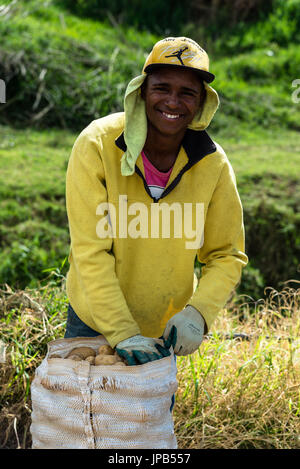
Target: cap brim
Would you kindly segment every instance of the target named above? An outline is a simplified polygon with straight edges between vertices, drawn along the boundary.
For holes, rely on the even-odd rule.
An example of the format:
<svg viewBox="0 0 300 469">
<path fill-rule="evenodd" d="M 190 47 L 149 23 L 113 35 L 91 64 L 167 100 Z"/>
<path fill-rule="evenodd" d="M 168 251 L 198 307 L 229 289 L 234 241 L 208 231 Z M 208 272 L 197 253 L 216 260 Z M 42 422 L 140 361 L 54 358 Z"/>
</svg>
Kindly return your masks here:
<svg viewBox="0 0 300 469">
<path fill-rule="evenodd" d="M 156 64 L 151 64 L 147 66 L 144 70 L 145 73 L 149 73 L 160 68 L 165 68 L 170 67 L 180 69 L 182 70 L 185 69 L 191 70 L 195 72 L 199 75 L 201 79 L 208 83 L 210 83 L 215 79 L 215 75 L 209 72 L 192 67 L 184 66 L 185 65 L 170 64 L 158 63 Z"/>
</svg>

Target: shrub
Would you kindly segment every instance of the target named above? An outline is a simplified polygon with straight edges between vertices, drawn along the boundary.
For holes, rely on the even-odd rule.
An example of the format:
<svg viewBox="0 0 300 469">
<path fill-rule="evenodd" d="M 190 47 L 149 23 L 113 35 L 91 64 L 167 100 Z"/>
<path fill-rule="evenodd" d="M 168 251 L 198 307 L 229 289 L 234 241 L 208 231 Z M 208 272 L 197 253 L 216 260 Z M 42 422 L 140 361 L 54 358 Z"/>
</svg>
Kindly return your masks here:
<svg viewBox="0 0 300 469">
<path fill-rule="evenodd" d="M 79 131 L 92 120 L 107 114 L 123 110 L 123 97 L 128 82 L 141 71 L 146 56 L 159 37 L 117 25 L 113 28 L 104 23 L 88 20 L 82 21 L 53 6 L 53 2 L 49 1 L 46 7 L 32 0 L 24 5 L 17 4 L 18 8 L 9 10 L 9 21 L 0 21 L 0 30 L 2 41 L 0 48 L 0 76 L 7 84 L 7 103 L 0 106 L 0 123 L 16 126 L 63 127 Z M 263 22 L 248 26 L 237 24 L 237 28 L 245 28 L 239 33 L 220 29 L 221 43 L 213 39 L 214 35 L 212 25 L 205 26 L 205 37 L 213 41 L 211 68 L 217 78 L 214 84 L 221 97 L 226 118 L 218 124 L 219 116 L 213 124 L 216 130 L 225 125 L 230 129 L 238 120 L 253 125 L 272 126 L 277 125 L 299 130 L 299 114 L 295 106 L 291 109 L 291 82 L 300 63 L 299 50 L 295 44 L 286 47 L 288 39 L 283 43 L 272 34 L 264 33 L 269 23 Z M 294 11 L 294 21 L 298 22 L 295 6 L 297 2 L 288 2 L 289 7 L 283 21 L 289 21 Z M 277 0 L 278 10 L 273 10 L 274 22 L 285 30 L 278 15 L 282 5 Z M 89 2 L 78 2 L 73 7 L 88 8 Z M 197 30 L 196 25 L 190 36 L 197 41 Z M 241 55 L 237 52 L 249 50 L 253 52 Z M 269 48 L 254 51 L 259 46 Z M 294 38 L 292 31 L 289 40 Z M 180 27 L 176 34 L 181 34 Z M 96 1 L 90 4 L 98 5 Z"/>
<path fill-rule="evenodd" d="M 300 200 L 299 191 L 292 189 L 297 187 L 297 182 L 270 175 L 265 175 L 261 177 L 249 178 L 240 183 L 240 191 L 243 204 L 246 235 L 246 251 L 250 260 L 250 265 L 245 269 L 239 291 L 248 292 L 257 298 L 263 295 L 264 286 L 268 286 L 281 289 L 284 282 L 293 279 L 299 282 L 300 236 L 300 216 L 297 210 Z M 269 180 L 270 187 L 265 183 Z"/>
</svg>

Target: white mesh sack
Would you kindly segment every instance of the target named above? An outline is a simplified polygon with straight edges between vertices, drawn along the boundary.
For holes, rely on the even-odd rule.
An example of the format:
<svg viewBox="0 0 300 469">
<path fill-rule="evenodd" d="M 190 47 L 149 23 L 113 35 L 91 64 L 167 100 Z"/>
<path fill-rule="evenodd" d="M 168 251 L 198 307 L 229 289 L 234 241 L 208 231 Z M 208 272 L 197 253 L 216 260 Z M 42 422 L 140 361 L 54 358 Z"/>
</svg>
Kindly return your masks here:
<svg viewBox="0 0 300 469">
<path fill-rule="evenodd" d="M 159 448 L 176 449 L 177 445 L 172 416 L 170 409 L 172 395 L 176 392 L 178 385 L 176 377 L 177 370 L 174 355 L 138 366 L 95 366 L 86 361 L 75 361 L 63 358 L 74 348 L 84 346 L 93 347 L 96 351 L 99 346 L 107 343 L 103 336 L 92 338 L 59 339 L 49 343 L 46 356 L 36 371 L 31 387 L 32 413 L 31 420 L 32 449 L 155 449 Z"/>
</svg>

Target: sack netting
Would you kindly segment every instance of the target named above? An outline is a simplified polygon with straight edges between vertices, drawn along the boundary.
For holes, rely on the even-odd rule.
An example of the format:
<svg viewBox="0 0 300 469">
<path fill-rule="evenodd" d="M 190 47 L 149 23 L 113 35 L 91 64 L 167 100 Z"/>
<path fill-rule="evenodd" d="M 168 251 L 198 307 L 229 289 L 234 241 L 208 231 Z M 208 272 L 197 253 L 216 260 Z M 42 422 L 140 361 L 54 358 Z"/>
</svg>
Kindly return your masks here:
<svg viewBox="0 0 300 469">
<path fill-rule="evenodd" d="M 97 350 L 99 346 L 107 343 L 103 336 L 92 338 L 59 339 L 49 343 L 47 354 L 41 364 L 36 370 L 31 386 L 32 413 L 31 432 L 33 449 L 125 449 L 134 448 L 138 449 L 177 448 L 172 414 L 170 410 L 172 395 L 176 392 L 178 385 L 176 377 L 177 371 L 174 355 L 138 366 L 95 366 L 86 361 L 78 362 L 63 358 L 75 347 L 88 346 Z"/>
</svg>

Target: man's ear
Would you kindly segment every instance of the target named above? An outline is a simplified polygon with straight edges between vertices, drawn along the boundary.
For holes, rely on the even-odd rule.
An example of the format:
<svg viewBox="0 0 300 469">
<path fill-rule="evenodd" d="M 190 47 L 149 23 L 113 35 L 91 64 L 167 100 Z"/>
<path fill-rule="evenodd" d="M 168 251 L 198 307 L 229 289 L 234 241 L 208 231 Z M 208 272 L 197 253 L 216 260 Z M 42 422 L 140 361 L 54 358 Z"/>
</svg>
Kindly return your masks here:
<svg viewBox="0 0 300 469">
<path fill-rule="evenodd" d="M 204 82 L 201 82 L 201 86 L 200 103 L 200 109 L 201 113 L 204 106 L 206 100 L 207 94 L 205 87 L 203 83 Z"/>
<path fill-rule="evenodd" d="M 141 97 L 144 101 L 145 99 L 146 93 L 147 81 L 148 77 L 147 76 L 141 86 Z"/>
<path fill-rule="evenodd" d="M 206 97 L 206 90 L 203 82 L 201 79 L 200 84 L 201 91 L 200 89 L 200 95 L 201 103 L 203 103 L 205 101 Z"/>
</svg>

